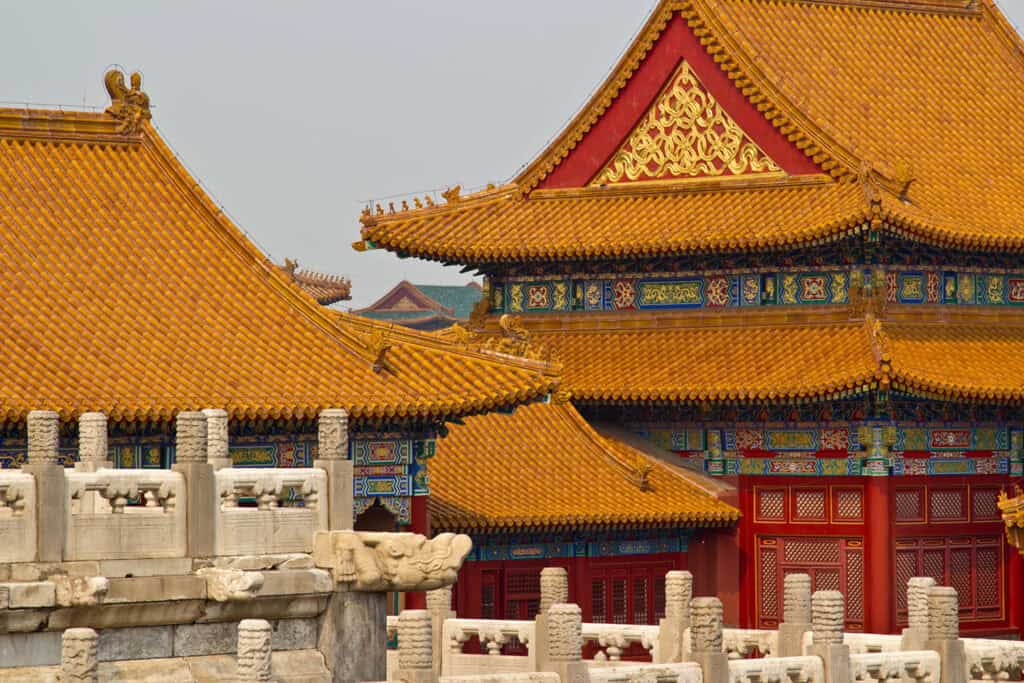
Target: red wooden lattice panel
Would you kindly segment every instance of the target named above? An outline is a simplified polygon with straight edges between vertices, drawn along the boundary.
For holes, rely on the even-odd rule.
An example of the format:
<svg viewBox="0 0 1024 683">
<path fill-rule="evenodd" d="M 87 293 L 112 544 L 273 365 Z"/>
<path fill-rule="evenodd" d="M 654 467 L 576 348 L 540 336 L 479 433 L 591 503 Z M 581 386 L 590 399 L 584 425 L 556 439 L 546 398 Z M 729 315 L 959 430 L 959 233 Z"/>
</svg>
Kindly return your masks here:
<svg viewBox="0 0 1024 683">
<path fill-rule="evenodd" d="M 759 521 L 786 521 L 786 493 L 785 489 L 758 489 L 757 494 L 758 505 L 757 506 L 757 517 Z"/>
<path fill-rule="evenodd" d="M 906 583 L 912 576 L 929 576 L 938 583 L 956 588 L 959 598 L 961 619 L 967 621 L 999 620 L 1003 618 L 1004 584 L 1002 569 L 1002 538 L 998 536 L 980 536 L 976 537 L 935 537 L 898 539 L 896 557 L 897 605 L 901 620 L 905 623 L 907 607 Z"/>
<path fill-rule="evenodd" d="M 923 504 L 924 490 L 921 486 L 913 488 L 897 489 L 895 496 L 896 518 L 897 522 L 907 522 L 924 521 L 924 508 Z"/>
<path fill-rule="evenodd" d="M 803 489 L 795 488 L 793 492 L 794 508 L 793 521 L 827 521 L 826 513 L 827 493 L 825 489 Z"/>
<path fill-rule="evenodd" d="M 783 582 L 786 575 L 794 573 L 806 573 L 811 576 L 813 590 L 839 590 L 847 597 L 847 628 L 852 631 L 863 630 L 864 602 L 864 558 L 861 540 L 843 538 L 761 537 L 758 542 L 758 587 L 759 623 L 763 629 L 776 626 L 782 613 Z"/>
<path fill-rule="evenodd" d="M 974 521 L 998 521 L 1001 517 L 1000 512 L 997 505 L 1000 489 L 996 488 L 972 488 L 972 516 Z"/>
<path fill-rule="evenodd" d="M 863 520 L 863 494 L 862 489 L 833 488 L 833 520 L 843 522 L 859 522 Z"/>
<path fill-rule="evenodd" d="M 967 517 L 965 503 L 966 489 L 930 489 L 929 494 L 929 508 L 930 520 L 937 521 L 966 521 Z"/>
</svg>

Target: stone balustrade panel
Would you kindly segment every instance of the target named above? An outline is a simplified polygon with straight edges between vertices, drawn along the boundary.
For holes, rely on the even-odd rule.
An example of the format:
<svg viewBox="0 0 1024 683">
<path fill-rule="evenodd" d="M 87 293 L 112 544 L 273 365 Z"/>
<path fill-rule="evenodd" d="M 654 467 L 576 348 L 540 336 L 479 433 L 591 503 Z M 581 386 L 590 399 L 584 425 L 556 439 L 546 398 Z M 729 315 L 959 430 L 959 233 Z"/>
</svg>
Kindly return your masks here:
<svg viewBox="0 0 1024 683">
<path fill-rule="evenodd" d="M 787 683 L 825 683 L 824 665 L 820 657 L 813 656 L 773 658 L 729 660 L 729 683 L 749 683 L 754 680 L 763 682 L 776 681 Z"/>
<path fill-rule="evenodd" d="M 314 532 L 327 530 L 328 503 L 326 495 L 327 475 L 323 470 L 316 468 L 226 468 L 215 471 L 216 518 L 214 547 L 216 556 L 227 556 L 287 553 L 312 553 Z M 244 506 L 247 501 L 255 505 Z"/>
<path fill-rule="evenodd" d="M 442 675 L 447 677 L 522 673 L 533 672 L 536 668 L 536 657 L 532 647 L 535 631 L 535 621 L 447 619 L 444 623 L 442 641 Z M 515 641 L 527 647 L 527 656 L 502 654 L 502 647 Z M 479 640 L 483 654 L 467 654 L 463 652 L 464 644 L 475 636 Z"/>
<path fill-rule="evenodd" d="M 843 644 L 849 647 L 851 654 L 862 654 L 900 652 L 902 645 L 902 637 L 897 635 L 862 633 L 844 633 Z M 812 644 L 812 635 L 809 631 L 803 637 L 802 643 L 805 654 Z"/>
<path fill-rule="evenodd" d="M 594 666 L 614 665 L 621 662 L 622 653 L 633 645 L 641 645 L 653 658 L 657 656 L 659 626 L 646 625 L 611 624 L 599 623 L 584 623 L 582 627 L 583 643 L 598 646 L 599 651 L 591 662 Z"/>
<path fill-rule="evenodd" d="M 0 563 L 29 562 L 36 559 L 37 509 L 34 477 L 30 474 L 12 470 L 0 471 Z"/>
<path fill-rule="evenodd" d="M 660 683 L 701 683 L 703 678 L 700 666 L 694 663 L 670 664 L 615 665 L 597 668 L 592 667 L 589 672 L 589 683 L 630 683 L 634 681 L 648 681 Z"/>
<path fill-rule="evenodd" d="M 101 468 L 93 472 L 66 470 L 65 475 L 65 513 L 66 517 L 64 555 L 65 561 L 93 560 L 183 558 L 187 553 L 186 499 L 184 478 L 180 473 L 163 470 L 106 469 Z M 83 504 L 91 497 L 102 504 Z"/>
<path fill-rule="evenodd" d="M 723 651 L 732 659 L 744 659 L 759 653 L 762 657 L 775 656 L 778 649 L 778 632 L 770 630 L 748 629 L 737 629 L 725 628 L 723 632 Z M 683 636 L 683 652 L 692 652 L 690 629 L 686 629 Z M 809 642 L 809 632 L 804 638 Z"/>
<path fill-rule="evenodd" d="M 851 669 L 850 680 L 855 681 L 863 681 L 877 683 L 887 683 L 891 681 L 913 681 L 917 683 L 935 683 L 940 681 L 940 655 L 933 651 L 910 651 L 906 652 L 876 652 L 850 655 Z"/>
<path fill-rule="evenodd" d="M 1021 680 L 1024 675 L 1024 642 L 981 639 L 963 639 L 967 672 L 972 680 Z"/>
</svg>

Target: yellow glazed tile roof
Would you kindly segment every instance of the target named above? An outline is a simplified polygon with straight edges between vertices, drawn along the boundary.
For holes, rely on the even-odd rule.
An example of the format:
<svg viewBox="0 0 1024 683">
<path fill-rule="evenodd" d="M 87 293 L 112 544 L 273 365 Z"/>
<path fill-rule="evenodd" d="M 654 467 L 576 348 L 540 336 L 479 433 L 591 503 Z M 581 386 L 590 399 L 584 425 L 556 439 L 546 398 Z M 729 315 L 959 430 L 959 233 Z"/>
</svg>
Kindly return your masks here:
<svg viewBox="0 0 1024 683">
<path fill-rule="evenodd" d="M 146 120 L 127 131 L 112 115 L 0 109 L 0 369 L 0 422 L 21 420 L 31 409 L 54 409 L 67 420 L 86 410 L 105 411 L 114 421 L 167 420 L 180 410 L 224 406 L 235 419 L 312 418 L 325 407 L 347 407 L 355 419 L 431 418 L 474 413 L 542 397 L 558 386 L 553 366 L 457 349 L 428 336 L 371 327 L 324 310 L 253 246 L 192 179 Z M 384 367 L 375 372 L 383 348 Z"/>
<path fill-rule="evenodd" d="M 438 442 L 438 455 L 430 462 L 432 527 L 438 530 L 492 530 L 653 525 L 708 526 L 730 524 L 740 519 L 738 510 L 627 445 L 598 435 L 569 403 L 559 405 L 537 404 L 521 407 L 509 415 L 497 413 L 467 418 L 464 425 L 453 425 L 449 434 Z"/>
<path fill-rule="evenodd" d="M 1009 319 L 945 321 L 941 323 L 874 319 L 845 321 L 825 318 L 823 313 L 797 321 L 778 320 L 783 315 L 750 321 L 749 316 L 697 317 L 679 314 L 656 317 L 588 316 L 594 319 L 547 317 L 541 321 L 524 319 L 532 331 L 532 340 L 550 351 L 563 367 L 562 389 L 572 392 L 573 400 L 603 403 L 805 400 L 845 396 L 882 387 L 893 388 L 935 398 L 1004 402 L 1024 400 L 1024 328 L 1024 324 Z"/>
<path fill-rule="evenodd" d="M 1024 153 L 1024 137 L 1016 134 L 1024 125 L 1024 54 L 1019 37 L 990 0 L 971 3 L 960 0 L 662 0 L 638 38 L 592 99 L 554 142 L 508 187 L 467 196 L 445 205 L 363 218 L 362 240 L 400 253 L 475 264 L 506 260 L 639 256 L 710 250 L 784 247 L 837 237 L 865 223 L 939 244 L 982 249 L 1024 249 L 1024 182 L 1017 166 Z M 684 19 L 710 56 L 768 121 L 825 172 L 819 177 L 649 183 L 643 188 L 617 187 L 554 191 L 534 189 L 570 154 L 607 111 L 670 21 Z"/>
</svg>

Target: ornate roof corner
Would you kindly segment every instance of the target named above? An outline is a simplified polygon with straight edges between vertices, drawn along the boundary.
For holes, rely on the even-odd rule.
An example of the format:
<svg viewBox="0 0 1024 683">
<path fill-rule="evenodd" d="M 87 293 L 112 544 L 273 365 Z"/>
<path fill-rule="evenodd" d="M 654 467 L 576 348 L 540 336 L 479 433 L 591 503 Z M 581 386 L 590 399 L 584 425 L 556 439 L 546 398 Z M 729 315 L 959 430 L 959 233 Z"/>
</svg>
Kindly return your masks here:
<svg viewBox="0 0 1024 683">
<path fill-rule="evenodd" d="M 130 88 L 126 86 L 124 72 L 118 68 L 108 70 L 104 78 L 104 83 L 111 100 L 111 105 L 106 109 L 106 113 L 121 121 L 117 132 L 125 134 L 135 134 L 143 122 L 152 119 L 149 96 L 141 90 L 142 82 L 141 72 L 133 72 L 130 77 Z"/>
<path fill-rule="evenodd" d="M 461 185 L 456 185 L 442 193 L 442 197 L 450 204 L 455 204 L 461 200 Z"/>
<path fill-rule="evenodd" d="M 300 269 L 298 261 L 286 257 L 283 264 L 277 267 L 295 284 L 302 290 L 316 299 L 319 304 L 326 306 L 351 298 L 351 281 L 347 278 L 341 276 L 322 273 L 306 269 Z"/>
<path fill-rule="evenodd" d="M 547 362 L 551 360 L 551 354 L 543 345 L 531 340 L 531 332 L 523 326 L 517 317 L 505 314 L 499 318 L 499 326 L 502 333 L 501 337 L 493 336 L 489 337 L 484 344 L 483 349 L 508 355 Z"/>
</svg>

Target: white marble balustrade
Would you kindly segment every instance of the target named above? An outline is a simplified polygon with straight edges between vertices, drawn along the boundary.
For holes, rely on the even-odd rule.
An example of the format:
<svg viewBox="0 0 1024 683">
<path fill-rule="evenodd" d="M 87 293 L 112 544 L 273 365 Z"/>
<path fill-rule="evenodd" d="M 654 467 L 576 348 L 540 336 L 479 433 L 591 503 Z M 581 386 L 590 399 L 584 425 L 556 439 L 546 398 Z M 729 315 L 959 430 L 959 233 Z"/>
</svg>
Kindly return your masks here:
<svg viewBox="0 0 1024 683">
<path fill-rule="evenodd" d="M 893 635 L 862 633 L 844 633 L 843 643 L 849 647 L 851 654 L 864 654 L 900 652 L 902 645 L 902 637 L 898 635 Z M 812 634 L 809 632 L 804 634 L 802 641 L 804 652 L 807 652 L 812 642 Z"/>
<path fill-rule="evenodd" d="M 600 666 L 606 663 L 613 664 L 620 662 L 623 652 L 635 644 L 642 646 L 653 659 L 657 655 L 659 627 L 651 625 L 608 624 L 604 623 L 585 623 L 581 626 L 584 644 L 596 645 L 599 649 L 593 660 L 595 665 Z"/>
<path fill-rule="evenodd" d="M 186 503 L 184 477 L 179 473 L 163 470 L 101 469 L 91 472 L 66 470 L 65 475 L 65 511 L 66 517 L 64 555 L 65 561 L 109 559 L 177 558 L 187 555 Z M 141 505 L 132 503 L 141 500 Z"/>
<path fill-rule="evenodd" d="M 940 655 L 932 651 L 909 651 L 907 652 L 877 652 L 851 655 L 851 680 L 875 683 L 886 683 L 890 681 L 911 681 L 915 683 L 938 683 L 940 679 Z"/>
<path fill-rule="evenodd" d="M 798 657 L 749 659 L 729 660 L 729 683 L 825 683 L 824 665 L 821 658 L 814 656 Z"/>
<path fill-rule="evenodd" d="M 35 482 L 32 475 L 13 470 L 0 471 L 0 563 L 17 562 L 28 562 L 35 559 L 37 530 Z"/>
<path fill-rule="evenodd" d="M 672 664 L 611 665 L 598 668 L 593 666 L 589 672 L 589 683 L 630 683 L 634 681 L 641 681 L 655 683 L 701 683 L 703 679 L 702 671 L 699 665 L 692 663 Z"/>
<path fill-rule="evenodd" d="M 444 623 L 443 637 L 442 676 L 460 676 L 481 674 L 524 673 L 535 671 L 536 667 L 535 655 L 531 645 L 534 641 L 535 621 L 447 619 Z M 510 643 L 514 639 L 527 648 L 527 656 L 503 655 L 501 651 L 503 646 Z M 479 640 L 481 647 L 487 654 L 463 654 L 464 644 L 475 636 Z"/>
<path fill-rule="evenodd" d="M 225 468 L 215 471 L 216 485 L 215 525 L 214 548 L 218 556 L 312 552 L 314 532 L 327 529 L 326 472 L 316 468 L 276 468 L 258 469 Z M 256 507 L 241 507 L 240 500 L 255 500 Z"/>
<path fill-rule="evenodd" d="M 745 659 L 753 655 L 755 651 L 763 657 L 775 656 L 778 649 L 778 631 L 751 629 L 735 629 L 725 628 L 723 632 L 723 649 L 730 659 Z M 691 649 L 690 632 L 688 628 L 684 633 L 683 640 L 683 651 L 688 653 Z"/>
<path fill-rule="evenodd" d="M 968 676 L 973 680 L 1021 680 L 1024 675 L 1024 642 L 969 638 L 963 639 Z"/>
</svg>

